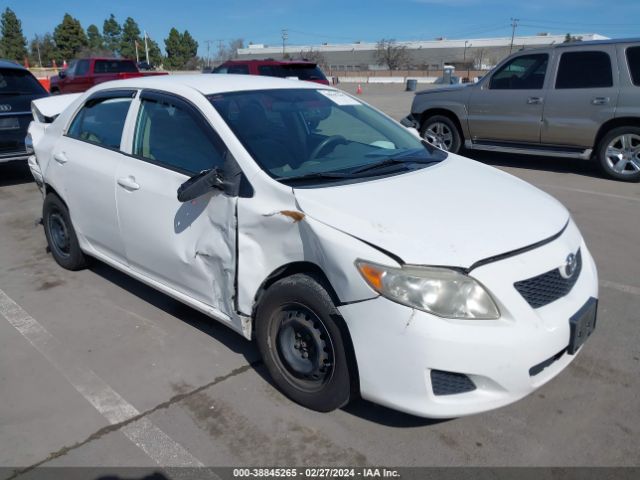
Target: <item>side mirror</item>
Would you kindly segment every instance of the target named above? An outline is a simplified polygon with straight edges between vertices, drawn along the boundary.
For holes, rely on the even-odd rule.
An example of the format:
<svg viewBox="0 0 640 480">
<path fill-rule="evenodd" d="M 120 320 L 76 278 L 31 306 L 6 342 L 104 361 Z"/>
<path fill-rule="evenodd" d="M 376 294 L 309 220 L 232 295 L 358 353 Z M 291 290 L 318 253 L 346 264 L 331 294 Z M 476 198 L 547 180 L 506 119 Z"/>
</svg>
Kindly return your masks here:
<svg viewBox="0 0 640 480">
<path fill-rule="evenodd" d="M 195 175 L 182 184 L 177 191 L 177 200 L 183 203 L 197 198 L 209 192 L 214 189 L 218 189 L 224 191 L 225 185 L 219 170 L 214 168 L 209 170 L 205 170 Z"/>
</svg>

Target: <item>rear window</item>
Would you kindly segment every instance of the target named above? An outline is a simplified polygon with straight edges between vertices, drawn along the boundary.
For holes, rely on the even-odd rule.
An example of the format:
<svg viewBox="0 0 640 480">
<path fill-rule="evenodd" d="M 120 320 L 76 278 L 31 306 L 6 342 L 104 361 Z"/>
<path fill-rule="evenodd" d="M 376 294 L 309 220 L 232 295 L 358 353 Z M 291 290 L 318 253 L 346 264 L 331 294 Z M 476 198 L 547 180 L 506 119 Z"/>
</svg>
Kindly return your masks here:
<svg viewBox="0 0 640 480">
<path fill-rule="evenodd" d="M 45 89 L 44 89 L 35 77 L 29 71 L 18 69 L 0 69 L 0 95 L 29 95 L 46 93 Z"/>
<path fill-rule="evenodd" d="M 561 57 L 556 80 L 556 89 L 600 88 L 609 87 L 613 86 L 613 82 L 611 62 L 609 55 L 605 52 L 599 51 L 580 51 L 576 52 L 569 52 L 563 53 Z"/>
<path fill-rule="evenodd" d="M 68 136 L 91 143 L 114 149 L 119 149 L 125 121 L 132 98 L 108 98 L 95 101 L 89 101 L 80 111 L 74 119 L 67 133 Z"/>
<path fill-rule="evenodd" d="M 626 53 L 629 69 L 631 76 L 633 84 L 640 87 L 640 47 L 631 47 L 627 49 Z"/>
<path fill-rule="evenodd" d="M 249 74 L 249 69 L 247 65 L 231 65 L 227 66 L 221 66 L 214 69 L 212 73 L 229 74 Z"/>
<path fill-rule="evenodd" d="M 123 73 L 138 72 L 137 67 L 133 61 L 113 60 L 95 60 L 94 73 L 98 74 L 101 73 Z"/>
<path fill-rule="evenodd" d="M 302 80 L 326 80 L 326 78 L 320 69 L 314 65 L 308 65 L 301 64 L 297 65 L 264 65 L 257 67 L 260 75 L 279 77 L 283 78 L 290 77 L 296 77 Z"/>
</svg>

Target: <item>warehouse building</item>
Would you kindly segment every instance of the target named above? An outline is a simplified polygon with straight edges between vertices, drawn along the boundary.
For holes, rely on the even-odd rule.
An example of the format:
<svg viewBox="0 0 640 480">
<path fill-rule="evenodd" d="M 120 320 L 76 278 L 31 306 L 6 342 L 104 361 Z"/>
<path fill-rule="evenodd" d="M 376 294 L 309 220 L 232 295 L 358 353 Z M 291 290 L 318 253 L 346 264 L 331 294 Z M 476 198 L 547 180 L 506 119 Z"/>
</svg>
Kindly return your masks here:
<svg viewBox="0 0 640 480">
<path fill-rule="evenodd" d="M 522 49 L 535 48 L 563 42 L 566 35 L 554 35 L 546 33 L 542 33 L 532 36 L 516 36 L 511 44 L 511 37 L 474 39 L 462 39 L 450 40 L 443 38 L 427 41 L 396 42 L 406 47 L 409 55 L 409 70 L 441 70 L 444 65 L 449 65 L 469 67 L 479 70 L 484 70 L 492 67 L 509 54 L 510 50 L 516 51 Z M 269 58 L 278 59 L 287 58 L 300 58 L 311 57 L 310 52 L 319 52 L 324 60 L 324 67 L 332 71 L 361 71 L 386 69 L 385 66 L 378 65 L 375 59 L 376 43 L 355 42 L 347 44 L 292 45 L 279 46 L 272 46 L 261 44 L 251 44 L 246 48 L 238 50 L 238 59 L 260 59 Z M 584 41 L 608 39 L 600 34 L 587 33 L 571 35 Z"/>
</svg>

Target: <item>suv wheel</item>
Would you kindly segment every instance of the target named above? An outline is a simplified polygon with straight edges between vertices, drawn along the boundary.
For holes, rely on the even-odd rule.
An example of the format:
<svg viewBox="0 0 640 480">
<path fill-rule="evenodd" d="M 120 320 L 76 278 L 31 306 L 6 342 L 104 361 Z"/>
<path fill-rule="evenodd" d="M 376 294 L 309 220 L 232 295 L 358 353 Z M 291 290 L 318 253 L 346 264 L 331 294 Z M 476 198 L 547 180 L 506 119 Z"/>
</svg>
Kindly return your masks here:
<svg viewBox="0 0 640 480">
<path fill-rule="evenodd" d="M 326 290 L 310 275 L 296 274 L 276 282 L 265 291 L 256 312 L 256 334 L 258 346 L 265 364 L 275 383 L 289 398 L 306 407 L 318 411 L 327 412 L 345 405 L 350 399 L 353 385 L 342 331 L 339 325 L 340 315 Z"/>
<path fill-rule="evenodd" d="M 615 128 L 608 132 L 601 140 L 598 146 L 597 153 L 597 159 L 600 167 L 604 174 L 615 179 L 629 181 L 640 181 L 640 127 L 633 127 L 632 126 Z"/>
<path fill-rule="evenodd" d="M 46 197 L 43 206 L 43 223 L 46 237 L 49 248 L 54 259 L 59 265 L 68 270 L 79 270 L 87 266 L 87 260 L 79 245 L 78 240 L 71 222 L 68 210 L 63 201 L 56 194 L 50 193 Z"/>
<path fill-rule="evenodd" d="M 448 117 L 441 115 L 436 115 L 426 119 L 421 128 L 420 132 L 422 137 L 428 142 L 440 149 L 454 153 L 458 153 L 462 145 L 462 137 L 455 123 Z"/>
</svg>

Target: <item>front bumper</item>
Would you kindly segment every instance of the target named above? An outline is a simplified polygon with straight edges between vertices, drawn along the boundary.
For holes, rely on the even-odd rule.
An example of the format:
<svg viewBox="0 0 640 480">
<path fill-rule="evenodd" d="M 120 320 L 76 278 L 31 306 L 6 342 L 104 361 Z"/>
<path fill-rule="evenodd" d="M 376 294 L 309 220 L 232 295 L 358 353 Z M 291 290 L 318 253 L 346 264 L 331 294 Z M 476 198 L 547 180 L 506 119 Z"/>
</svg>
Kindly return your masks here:
<svg viewBox="0 0 640 480">
<path fill-rule="evenodd" d="M 420 124 L 418 120 L 412 115 L 414 114 L 410 114 L 399 121 L 404 126 L 408 128 L 413 128 L 418 129 L 420 128 Z"/>
<path fill-rule="evenodd" d="M 502 313 L 499 320 L 454 320 L 442 318 L 398 304 L 381 297 L 372 300 L 341 306 L 340 310 L 349 328 L 358 365 L 361 393 L 364 398 L 415 415 L 433 418 L 449 418 L 482 412 L 509 404 L 529 394 L 559 374 L 576 356 L 565 353 L 570 337 L 569 319 L 592 297 L 598 297 L 596 265 L 573 222 L 559 239 L 540 248 L 475 269 L 470 273 L 490 290 Z M 579 279 L 567 295 L 541 308 L 532 309 L 512 285 L 517 281 L 561 265 L 568 252 L 582 249 L 583 267 Z M 432 383 L 432 370 L 465 374 L 477 388 L 463 393 L 436 396 Z"/>
</svg>

